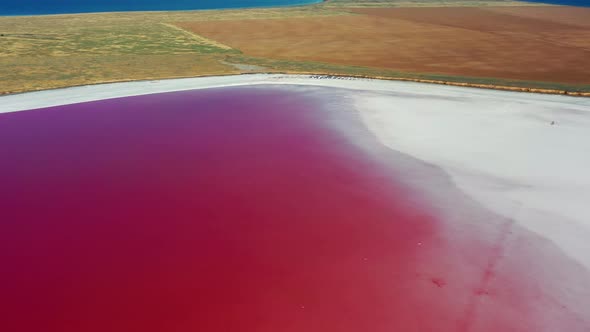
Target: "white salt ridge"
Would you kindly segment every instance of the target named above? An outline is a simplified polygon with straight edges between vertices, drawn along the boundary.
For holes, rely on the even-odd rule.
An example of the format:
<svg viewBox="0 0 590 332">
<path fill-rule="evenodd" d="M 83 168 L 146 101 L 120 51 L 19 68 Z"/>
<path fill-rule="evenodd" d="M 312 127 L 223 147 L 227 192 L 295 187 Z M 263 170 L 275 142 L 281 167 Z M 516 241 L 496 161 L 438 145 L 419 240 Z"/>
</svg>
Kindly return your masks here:
<svg viewBox="0 0 590 332">
<path fill-rule="evenodd" d="M 334 87 L 365 91 L 393 92 L 401 94 L 440 97 L 450 94 L 466 98 L 497 96 L 498 98 L 516 96 L 523 102 L 530 100 L 563 103 L 566 99 L 571 103 L 578 102 L 583 105 L 588 105 L 584 98 L 489 90 L 409 82 L 351 78 L 335 79 L 306 75 L 256 74 L 217 76 L 177 79 L 142 81 L 114 83 L 90 85 L 0 96 L 0 113 L 11 112 L 114 98 L 143 95 L 158 93 L 222 87 L 267 84 L 289 84 Z"/>
<path fill-rule="evenodd" d="M 590 178 L 590 99 L 564 96 L 521 93 L 415 83 L 361 79 L 322 79 L 301 75 L 275 75 L 253 74 L 245 75 L 105 84 L 28 93 L 0 97 L 0 112 L 10 112 L 111 98 L 205 88 L 262 84 L 295 84 L 344 88 L 349 89 L 358 111 L 367 126 L 384 145 L 439 167 L 448 173 L 459 188 L 488 209 L 516 221 L 522 226 L 552 241 L 571 257 L 590 269 Z"/>
<path fill-rule="evenodd" d="M 565 98 L 558 96 L 543 96 L 537 100 L 530 96 L 492 91 L 487 94 L 469 95 L 468 91 L 450 91 L 443 97 L 430 95 L 429 88 L 424 91 L 416 90 L 414 95 L 403 94 L 361 93 L 356 98 L 357 107 L 365 123 L 386 146 L 444 169 L 460 189 L 485 207 L 554 242 L 569 256 L 590 269 L 590 167 L 590 100 Z"/>
</svg>

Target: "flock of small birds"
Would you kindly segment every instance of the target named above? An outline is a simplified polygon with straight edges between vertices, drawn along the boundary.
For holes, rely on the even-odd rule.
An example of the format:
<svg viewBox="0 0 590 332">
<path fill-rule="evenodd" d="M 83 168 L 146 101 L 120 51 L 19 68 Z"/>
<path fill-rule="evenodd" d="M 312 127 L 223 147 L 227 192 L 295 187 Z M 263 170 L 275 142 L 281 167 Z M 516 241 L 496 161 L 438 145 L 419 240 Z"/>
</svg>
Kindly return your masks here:
<svg viewBox="0 0 590 332">
<path fill-rule="evenodd" d="M 349 80 L 358 80 L 359 78 L 344 76 L 326 75 L 310 75 L 309 78 L 316 79 L 330 79 Z"/>
</svg>

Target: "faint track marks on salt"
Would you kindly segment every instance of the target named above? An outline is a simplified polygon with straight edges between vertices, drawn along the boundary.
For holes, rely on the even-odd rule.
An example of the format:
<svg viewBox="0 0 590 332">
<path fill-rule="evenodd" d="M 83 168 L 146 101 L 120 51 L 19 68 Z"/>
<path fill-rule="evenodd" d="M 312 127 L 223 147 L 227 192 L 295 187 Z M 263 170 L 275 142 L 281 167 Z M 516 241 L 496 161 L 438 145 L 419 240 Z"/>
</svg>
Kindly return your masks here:
<svg viewBox="0 0 590 332">
<path fill-rule="evenodd" d="M 458 323 L 458 332 L 470 332 L 478 316 L 478 309 L 484 296 L 490 296 L 489 287 L 496 274 L 496 270 L 501 261 L 505 256 L 506 247 L 515 224 L 516 224 L 517 216 L 522 211 L 522 203 L 519 203 L 516 214 L 513 218 L 509 219 L 500 226 L 499 236 L 492 249 L 492 251 L 477 287 L 473 292 L 466 307 L 465 313 L 462 318 Z"/>
</svg>

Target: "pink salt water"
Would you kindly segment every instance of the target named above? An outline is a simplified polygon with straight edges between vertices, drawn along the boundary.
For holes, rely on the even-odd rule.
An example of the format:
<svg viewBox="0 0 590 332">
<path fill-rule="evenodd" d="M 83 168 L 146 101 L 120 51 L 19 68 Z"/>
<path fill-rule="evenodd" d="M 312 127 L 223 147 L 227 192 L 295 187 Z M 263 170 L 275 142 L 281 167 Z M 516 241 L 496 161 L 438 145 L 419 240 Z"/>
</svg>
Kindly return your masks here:
<svg viewBox="0 0 590 332">
<path fill-rule="evenodd" d="M 508 231 L 534 243 L 535 238 L 514 229 L 509 222 L 496 217 L 475 222 L 482 214 L 467 214 L 445 219 L 416 188 L 403 181 L 403 171 L 383 158 L 384 149 L 349 115 L 326 110 L 320 95 L 308 96 L 304 89 L 274 88 L 229 88 L 181 92 L 107 100 L 0 115 L 0 209 L 0 318 L 3 331 L 117 332 L 254 331 L 258 332 L 533 331 L 540 312 L 556 316 L 558 326 L 580 329 L 580 319 L 556 299 L 548 297 L 527 279 L 535 267 L 521 268 L 522 260 L 528 259 L 528 246 L 499 265 Z"/>
</svg>

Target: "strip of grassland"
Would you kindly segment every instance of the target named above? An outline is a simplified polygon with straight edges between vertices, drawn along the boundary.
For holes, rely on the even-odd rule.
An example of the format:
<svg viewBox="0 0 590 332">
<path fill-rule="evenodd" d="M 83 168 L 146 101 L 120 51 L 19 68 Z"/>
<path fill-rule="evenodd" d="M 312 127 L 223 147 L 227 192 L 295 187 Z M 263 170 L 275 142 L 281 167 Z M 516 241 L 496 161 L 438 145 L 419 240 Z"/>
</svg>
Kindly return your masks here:
<svg viewBox="0 0 590 332">
<path fill-rule="evenodd" d="M 401 72 L 393 70 L 354 66 L 346 66 L 317 62 L 280 60 L 250 57 L 243 55 L 232 55 L 227 57 L 228 61 L 235 63 L 246 63 L 266 68 L 265 72 L 276 72 L 297 74 L 298 73 L 328 75 L 373 78 L 410 81 L 463 86 L 519 91 L 586 96 L 590 96 L 590 85 L 582 84 L 565 84 L 561 83 L 503 79 L 495 78 L 456 76 L 433 74 Z"/>
</svg>

